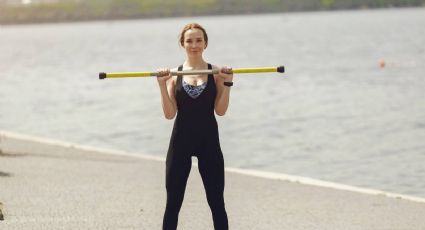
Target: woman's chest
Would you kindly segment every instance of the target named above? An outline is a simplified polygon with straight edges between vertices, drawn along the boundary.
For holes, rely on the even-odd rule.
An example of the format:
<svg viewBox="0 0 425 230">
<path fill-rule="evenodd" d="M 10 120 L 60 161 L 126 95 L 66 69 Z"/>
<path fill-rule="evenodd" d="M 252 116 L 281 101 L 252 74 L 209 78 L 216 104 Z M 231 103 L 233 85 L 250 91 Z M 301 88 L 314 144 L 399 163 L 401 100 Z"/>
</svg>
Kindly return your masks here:
<svg viewBox="0 0 425 230">
<path fill-rule="evenodd" d="M 183 81 L 188 84 L 192 86 L 199 86 L 205 84 L 208 80 L 208 75 L 193 75 L 191 76 L 183 76 Z"/>
</svg>

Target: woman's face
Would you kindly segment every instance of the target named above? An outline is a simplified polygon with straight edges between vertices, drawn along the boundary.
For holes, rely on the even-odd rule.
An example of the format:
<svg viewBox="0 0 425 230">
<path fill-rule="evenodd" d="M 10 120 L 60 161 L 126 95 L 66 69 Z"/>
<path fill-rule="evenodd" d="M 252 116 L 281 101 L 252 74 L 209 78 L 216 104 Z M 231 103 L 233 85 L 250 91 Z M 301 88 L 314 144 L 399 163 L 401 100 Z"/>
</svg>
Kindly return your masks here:
<svg viewBox="0 0 425 230">
<path fill-rule="evenodd" d="M 206 43 L 204 39 L 204 35 L 202 31 L 198 29 L 194 28 L 196 29 L 191 29 L 187 30 L 184 34 L 183 47 L 185 48 L 187 55 L 192 57 L 197 56 L 202 56 L 203 51 L 206 47 Z"/>
</svg>

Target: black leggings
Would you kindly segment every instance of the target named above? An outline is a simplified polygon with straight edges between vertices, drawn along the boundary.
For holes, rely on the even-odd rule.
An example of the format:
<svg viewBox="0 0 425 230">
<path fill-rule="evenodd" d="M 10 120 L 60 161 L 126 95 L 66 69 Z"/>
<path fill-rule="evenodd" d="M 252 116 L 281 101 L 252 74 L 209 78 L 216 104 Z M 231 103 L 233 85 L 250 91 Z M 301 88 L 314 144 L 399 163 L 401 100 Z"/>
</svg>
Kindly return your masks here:
<svg viewBox="0 0 425 230">
<path fill-rule="evenodd" d="M 215 151 L 213 152 L 206 152 L 198 154 L 198 168 L 203 181 L 204 187 L 206 192 L 207 200 L 211 210 L 215 229 L 218 230 L 228 230 L 228 223 L 227 214 L 225 208 L 223 193 L 224 193 L 224 161 L 221 151 Z M 179 211 L 180 211 L 183 201 L 187 180 L 192 166 L 191 155 L 178 152 L 170 152 L 167 155 L 166 166 L 166 178 L 167 200 L 166 208 L 163 221 L 163 230 L 173 230 L 177 229 Z"/>
</svg>

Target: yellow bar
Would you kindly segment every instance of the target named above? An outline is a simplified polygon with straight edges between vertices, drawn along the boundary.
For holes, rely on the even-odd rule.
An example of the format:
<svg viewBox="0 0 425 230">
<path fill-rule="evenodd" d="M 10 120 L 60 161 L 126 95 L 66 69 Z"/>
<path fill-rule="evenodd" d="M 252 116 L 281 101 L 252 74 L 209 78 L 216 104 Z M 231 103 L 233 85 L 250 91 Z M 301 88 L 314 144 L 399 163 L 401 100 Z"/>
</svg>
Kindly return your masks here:
<svg viewBox="0 0 425 230">
<path fill-rule="evenodd" d="M 117 78 L 134 77 L 147 77 L 152 76 L 152 73 L 150 72 L 122 72 L 118 73 L 107 73 L 106 76 L 108 78 Z"/>
<path fill-rule="evenodd" d="M 99 73 L 99 79 L 110 78 L 115 78 L 138 77 L 143 77 L 156 76 L 160 73 L 156 72 L 129 72 L 109 73 L 105 73 L 101 72 L 103 73 Z M 255 73 L 274 72 L 278 72 L 283 73 L 285 70 L 284 66 L 281 66 L 277 67 L 270 67 L 248 68 L 238 68 L 232 69 L 233 74 L 248 73 Z M 218 69 L 210 70 L 191 70 L 175 71 L 171 72 L 173 76 L 174 75 L 188 75 L 211 74 L 217 74 L 219 70 Z"/>
<path fill-rule="evenodd" d="M 259 68 L 236 68 L 231 71 L 235 74 L 242 73 L 252 73 L 269 72 L 277 72 L 277 67 L 263 67 Z"/>
</svg>

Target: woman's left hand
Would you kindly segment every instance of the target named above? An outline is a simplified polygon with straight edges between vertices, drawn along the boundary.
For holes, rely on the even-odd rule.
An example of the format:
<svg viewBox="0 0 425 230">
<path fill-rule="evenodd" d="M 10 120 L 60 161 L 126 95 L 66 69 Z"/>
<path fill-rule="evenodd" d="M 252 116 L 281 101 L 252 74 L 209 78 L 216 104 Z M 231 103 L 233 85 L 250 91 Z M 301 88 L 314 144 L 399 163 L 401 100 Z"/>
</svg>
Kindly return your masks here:
<svg viewBox="0 0 425 230">
<path fill-rule="evenodd" d="M 231 82 L 233 79 L 233 75 L 232 68 L 228 67 L 222 67 L 220 70 L 220 71 L 217 76 L 221 79 L 226 82 Z"/>
</svg>

